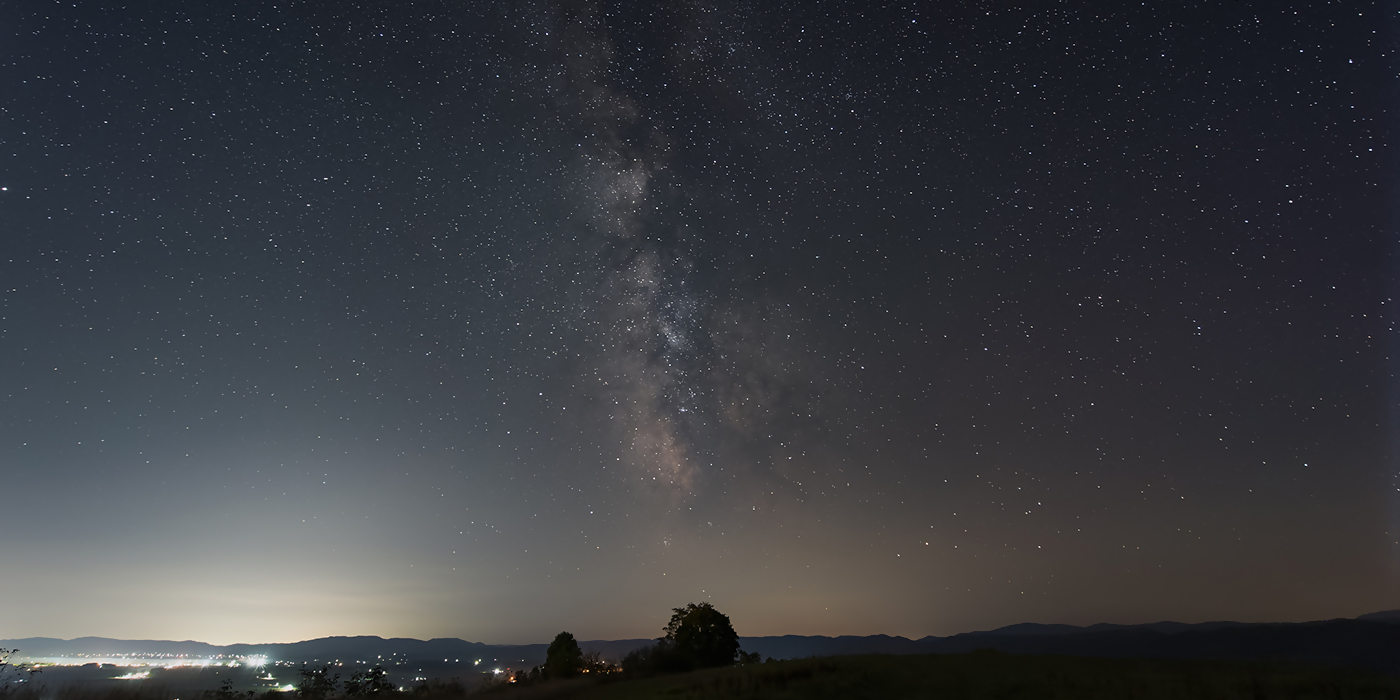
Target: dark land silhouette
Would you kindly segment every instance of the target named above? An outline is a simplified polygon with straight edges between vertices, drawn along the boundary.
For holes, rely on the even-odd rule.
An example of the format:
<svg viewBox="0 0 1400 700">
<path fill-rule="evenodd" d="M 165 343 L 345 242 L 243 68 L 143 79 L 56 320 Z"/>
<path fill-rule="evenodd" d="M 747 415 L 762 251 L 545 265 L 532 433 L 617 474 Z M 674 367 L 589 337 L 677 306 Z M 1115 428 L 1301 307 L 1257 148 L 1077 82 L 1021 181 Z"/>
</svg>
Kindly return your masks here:
<svg viewBox="0 0 1400 700">
<path fill-rule="evenodd" d="M 1197 624 L 1167 622 L 1139 625 L 1098 624 L 1086 627 L 1024 623 L 991 630 L 916 639 L 894 636 L 797 636 L 737 637 L 743 650 L 778 659 L 861 654 L 945 654 L 987 649 L 1020 654 L 1054 654 L 1090 657 L 1212 659 L 1248 661 L 1283 660 L 1364 667 L 1380 673 L 1400 674 L 1400 611 L 1386 611 L 1345 619 L 1298 623 L 1209 622 Z M 22 658 L 152 654 L 199 657 L 258 655 L 290 662 L 385 659 L 426 669 L 433 665 L 464 669 L 478 660 L 518 668 L 544 664 L 549 644 L 493 645 L 450 638 L 425 640 L 359 636 L 322 638 L 292 643 L 213 645 L 192 641 L 121 640 L 92 637 L 65 640 L 46 638 L 0 640 L 0 647 L 19 648 Z M 656 642 L 652 639 L 578 641 L 582 653 L 597 653 L 604 660 L 619 664 L 628 653 Z"/>
<path fill-rule="evenodd" d="M 354 697 L 454 697 L 482 692 L 517 697 L 648 697 L 657 693 L 688 697 L 886 697 L 874 692 L 927 694 L 962 686 L 964 697 L 1028 697 L 1070 693 L 1070 697 L 1174 697 L 1400 697 L 1400 611 L 1379 612 L 1352 619 L 1266 624 L 1227 622 L 1073 626 L 1028 623 L 944 637 L 842 636 L 737 637 L 727 617 L 705 604 L 676 609 L 661 639 L 579 641 L 562 631 L 551 644 L 491 645 L 455 639 L 332 637 L 285 644 L 213 645 L 191 641 L 32 638 L 0 641 L 0 648 L 21 649 L 13 660 L 62 658 L 80 665 L 49 667 L 27 685 L 0 691 L 31 700 L 61 696 L 137 700 L 198 696 L 207 700 Z M 180 658 L 266 658 L 266 665 L 159 668 L 141 682 L 115 681 L 110 660 L 124 658 L 154 666 Z M 1143 695 L 1155 683 L 1176 691 Z M 1020 678 L 1019 685 L 1005 686 L 1005 678 Z"/>
</svg>

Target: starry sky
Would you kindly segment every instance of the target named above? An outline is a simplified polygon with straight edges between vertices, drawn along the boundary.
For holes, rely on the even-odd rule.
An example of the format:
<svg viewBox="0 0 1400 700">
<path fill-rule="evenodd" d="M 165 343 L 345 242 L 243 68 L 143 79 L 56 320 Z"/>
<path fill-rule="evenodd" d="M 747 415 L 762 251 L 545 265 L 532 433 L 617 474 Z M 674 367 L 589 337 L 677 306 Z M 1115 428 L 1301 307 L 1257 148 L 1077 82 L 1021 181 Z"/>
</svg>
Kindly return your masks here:
<svg viewBox="0 0 1400 700">
<path fill-rule="evenodd" d="M 672 607 L 709 599 L 742 634 L 950 634 L 1020 622 L 1299 621 L 1400 608 L 1400 474 L 1395 351 L 1397 12 L 1386 2 L 913 3 L 267 2 L 211 3 L 18 0 L 0 4 L 0 546 L 6 637 L 91 635 L 254 643 L 356 634 L 533 644 L 565 628 L 582 639 L 657 637 Z"/>
</svg>

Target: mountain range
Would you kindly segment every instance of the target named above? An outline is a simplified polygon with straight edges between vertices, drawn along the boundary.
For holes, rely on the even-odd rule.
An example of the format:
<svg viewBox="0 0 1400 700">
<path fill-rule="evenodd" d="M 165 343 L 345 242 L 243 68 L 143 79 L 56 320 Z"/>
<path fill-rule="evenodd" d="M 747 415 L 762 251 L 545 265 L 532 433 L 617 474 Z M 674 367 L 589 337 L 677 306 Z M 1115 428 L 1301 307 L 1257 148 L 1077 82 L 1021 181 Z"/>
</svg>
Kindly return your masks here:
<svg viewBox="0 0 1400 700">
<path fill-rule="evenodd" d="M 1008 653 L 1111 657 L 1176 658 L 1289 661 L 1362 667 L 1388 674 L 1400 674 L 1400 609 L 1341 619 L 1299 623 L 1208 622 L 1197 624 L 1166 622 L 1138 625 L 1097 624 L 1089 626 L 1025 623 L 984 631 L 916 639 L 894 636 L 776 636 L 739 638 L 743 650 L 779 659 L 829 655 L 961 653 L 988 648 Z M 214 645 L 193 641 L 125 640 L 90 637 L 69 640 L 42 638 L 0 640 L 0 648 L 19 649 L 23 658 L 143 656 L 147 655 L 202 657 L 262 655 L 275 660 L 309 663 L 335 661 L 377 663 L 380 658 L 443 669 L 476 662 L 529 667 L 543 662 L 548 644 L 492 645 L 449 638 L 425 640 L 363 636 L 323 638 L 291 643 Z M 618 661 L 630 651 L 653 641 L 646 639 L 581 641 L 584 652 L 598 652 L 606 659 Z"/>
</svg>

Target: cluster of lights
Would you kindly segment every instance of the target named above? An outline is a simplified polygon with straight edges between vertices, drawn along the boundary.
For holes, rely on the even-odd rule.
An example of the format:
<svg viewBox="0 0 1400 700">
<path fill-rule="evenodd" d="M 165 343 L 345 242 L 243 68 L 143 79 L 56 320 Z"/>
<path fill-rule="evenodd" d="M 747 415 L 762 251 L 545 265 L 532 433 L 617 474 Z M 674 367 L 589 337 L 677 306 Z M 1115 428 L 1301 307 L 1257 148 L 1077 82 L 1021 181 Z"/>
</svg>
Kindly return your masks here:
<svg viewBox="0 0 1400 700">
<path fill-rule="evenodd" d="M 184 655 L 160 654 L 138 654 L 120 656 L 82 655 L 71 657 L 53 657 L 35 660 L 34 666 L 39 667 L 75 667 L 95 665 L 100 669 L 104 666 L 132 670 L 112 678 L 115 680 L 141 681 L 150 679 L 153 670 L 168 670 L 184 668 L 246 668 L 260 670 L 271 663 L 266 655 L 231 657 L 194 658 Z M 276 681 L 269 671 L 264 671 L 257 680 Z M 293 685 L 274 686 L 273 690 L 288 691 L 295 690 Z"/>
<path fill-rule="evenodd" d="M 258 671 L 257 680 L 274 682 L 269 689 L 282 692 L 291 692 L 296 689 L 294 684 L 278 684 L 267 666 L 296 666 L 295 662 L 270 660 L 266 655 L 242 656 L 220 656 L 199 658 L 181 654 L 147 654 L 136 653 L 119 656 L 91 655 L 77 655 L 70 657 L 53 657 L 36 661 L 35 666 L 75 667 L 95 664 L 100 668 L 104 666 L 134 669 L 113 678 L 119 680 L 148 680 L 154 670 L 167 670 L 185 668 L 237 668 L 244 667 Z M 508 674 L 510 669 L 494 668 L 489 672 L 495 675 Z M 403 661 L 388 659 L 381 655 L 377 659 L 403 666 Z M 472 666 L 482 666 L 483 659 L 472 660 Z M 342 667 L 346 662 L 336 659 L 331 664 Z M 445 659 L 442 661 L 462 663 L 461 659 Z M 425 678 L 415 678 L 414 681 L 425 681 Z M 357 664 L 374 663 L 356 661 Z"/>
<path fill-rule="evenodd" d="M 243 666 L 254 668 L 262 668 L 269 663 L 266 656 L 237 657 L 225 659 L 220 657 L 195 659 L 183 656 L 136 654 L 122 657 L 92 656 L 49 658 L 39 660 L 35 665 L 60 667 L 67 666 L 82 666 L 94 663 L 98 666 L 161 668 L 170 669 L 188 667 L 218 667 L 237 668 Z"/>
</svg>

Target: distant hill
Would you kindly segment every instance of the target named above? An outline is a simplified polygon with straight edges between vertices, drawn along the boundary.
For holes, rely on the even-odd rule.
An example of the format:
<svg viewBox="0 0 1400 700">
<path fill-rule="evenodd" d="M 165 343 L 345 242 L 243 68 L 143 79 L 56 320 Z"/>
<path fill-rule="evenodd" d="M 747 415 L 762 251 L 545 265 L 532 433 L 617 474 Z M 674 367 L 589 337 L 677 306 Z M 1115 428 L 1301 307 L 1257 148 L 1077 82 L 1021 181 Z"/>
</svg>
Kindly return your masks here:
<svg viewBox="0 0 1400 700">
<path fill-rule="evenodd" d="M 1018 654 L 1048 654 L 1111 658 L 1141 658 L 1291 661 L 1362 667 L 1388 674 L 1400 674 L 1400 622 L 1343 619 L 1308 623 L 1256 624 L 1218 622 L 1193 625 L 1166 623 L 1133 626 L 1097 625 L 1085 628 L 1057 625 L 1018 625 L 991 631 L 910 640 L 900 637 L 776 637 L 740 638 L 743 649 L 779 658 L 880 653 L 907 654 L 963 653 L 983 648 Z"/>
<path fill-rule="evenodd" d="M 265 656 L 270 659 L 297 662 L 327 662 L 334 661 L 378 663 L 386 659 L 436 667 L 446 663 L 467 665 L 477 660 L 489 665 L 495 662 L 516 667 L 542 664 L 548 644 L 510 645 L 491 645 L 452 638 L 424 640 L 370 636 L 330 637 L 291 643 L 237 644 L 218 646 L 196 641 L 130 640 L 90 637 L 68 640 L 40 637 L 0 641 L 0 648 L 18 648 L 22 658 L 147 656 L 208 658 L 219 657 Z M 630 640 L 596 640 L 579 642 L 585 652 L 598 651 L 605 659 L 620 661 L 629 651 L 654 641 L 643 639 Z"/>
<path fill-rule="evenodd" d="M 1400 611 L 1385 611 L 1348 619 L 1300 623 L 1255 624 L 1223 621 L 1194 624 L 1163 622 L 1140 625 L 1099 624 L 1086 627 L 1024 623 L 991 630 L 913 640 L 896 636 L 796 636 L 740 637 L 742 649 L 778 659 L 865 654 L 943 654 L 988 649 L 1021 654 L 1051 654 L 1093 657 L 1300 661 L 1365 667 L 1388 674 L 1400 674 Z M 324 638 L 292 643 L 215 645 L 192 641 L 124 640 L 88 637 L 71 640 L 44 638 L 0 640 L 0 648 L 19 648 L 24 657 L 124 656 L 154 654 L 198 657 L 264 655 L 271 659 L 296 662 L 335 661 L 373 663 L 386 659 L 450 675 L 480 659 L 486 664 L 526 668 L 543 662 L 547 644 L 493 645 L 448 638 L 425 640 L 365 636 Z M 614 663 L 634 649 L 652 642 L 646 639 L 581 641 L 584 652 L 596 651 Z"/>
<path fill-rule="evenodd" d="M 961 635 L 929 643 L 930 653 L 949 653 L 967 651 L 980 647 L 1025 654 L 1050 654 L 1118 658 L 1151 658 L 1289 661 L 1359 666 L 1390 674 L 1400 674 L 1400 624 L 1342 619 L 1312 623 L 1237 625 L 1164 632 L 1145 627 L 1100 631 L 1054 636 L 1011 636 L 981 637 Z"/>
<path fill-rule="evenodd" d="M 1400 610 L 1392 610 L 1388 611 L 1378 612 L 1362 615 L 1356 618 L 1357 620 L 1396 623 L 1400 623 Z"/>
<path fill-rule="evenodd" d="M 1124 625 L 1101 623 L 1085 627 L 1060 624 L 1021 623 L 988 631 L 965 633 L 966 636 L 984 636 L 988 635 L 1007 636 L 1046 636 L 1126 630 L 1148 630 L 1166 633 L 1172 633 L 1190 630 L 1205 630 L 1244 626 L 1250 623 L 1228 622 L 1222 621 L 1191 624 L 1172 622 L 1163 622 L 1135 625 Z"/>
<path fill-rule="evenodd" d="M 69 640 L 41 637 L 0 641 L 0 648 L 18 648 L 24 656 L 69 656 L 109 654 L 118 649 L 129 650 L 121 653 L 131 653 L 196 656 L 201 657 L 213 656 L 223 653 L 223 647 L 195 641 L 143 640 L 121 640 L 97 637 L 85 637 Z"/>
</svg>

